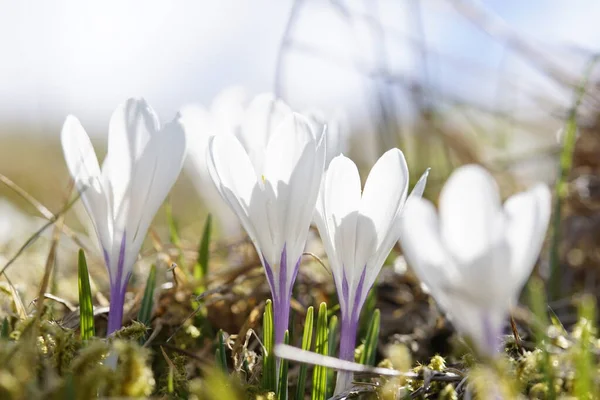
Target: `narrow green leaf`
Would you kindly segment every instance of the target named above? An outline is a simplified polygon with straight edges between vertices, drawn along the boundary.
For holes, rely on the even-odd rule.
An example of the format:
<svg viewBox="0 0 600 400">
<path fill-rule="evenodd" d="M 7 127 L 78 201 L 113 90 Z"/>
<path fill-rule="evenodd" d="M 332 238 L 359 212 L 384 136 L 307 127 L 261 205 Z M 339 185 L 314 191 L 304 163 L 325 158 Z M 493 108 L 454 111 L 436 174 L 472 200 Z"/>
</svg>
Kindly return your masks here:
<svg viewBox="0 0 600 400">
<path fill-rule="evenodd" d="M 310 351 L 311 349 L 314 321 L 314 309 L 311 305 L 307 310 L 301 346 L 302 350 Z M 303 399 L 304 397 L 306 379 L 307 371 L 307 364 L 301 364 L 298 380 L 295 399 Z"/>
<path fill-rule="evenodd" d="M 367 334 L 366 334 L 364 342 L 364 349 L 361 355 L 360 363 L 366 365 L 374 365 L 375 363 L 377 349 L 378 343 L 378 338 L 380 330 L 380 310 L 376 309 L 373 314 L 368 326 Z"/>
<path fill-rule="evenodd" d="M 170 365 L 169 364 L 169 369 L 167 381 L 167 393 L 173 394 L 174 392 L 174 370 L 172 366 Z"/>
<path fill-rule="evenodd" d="M 274 323 L 272 303 L 271 300 L 267 300 L 263 317 L 263 344 L 265 348 L 263 356 L 263 367 L 262 388 L 268 391 L 275 392 L 277 386 L 276 363 L 275 357 L 273 353 L 274 347 Z"/>
<path fill-rule="evenodd" d="M 328 335 L 327 312 L 327 306 L 324 302 L 320 304 L 317 319 L 316 333 L 315 352 L 324 355 L 328 355 Z M 325 400 L 327 393 L 327 368 L 320 366 L 315 366 L 313 372 L 313 387 L 311 399 L 314 400 Z"/>
<path fill-rule="evenodd" d="M 334 315 L 330 318 L 329 322 L 328 335 L 328 354 L 331 355 L 336 354 L 336 350 L 338 345 L 338 317 Z M 332 398 L 335 387 L 334 374 L 335 371 L 332 369 L 327 369 L 327 392 L 326 399 Z"/>
<path fill-rule="evenodd" d="M 150 269 L 150 272 L 147 279 L 143 297 L 140 309 L 138 313 L 138 321 L 142 323 L 147 326 L 149 326 L 151 322 L 152 312 L 153 308 L 154 294 L 156 283 L 156 266 L 153 264 Z"/>
<path fill-rule="evenodd" d="M 9 338 L 10 334 L 10 327 L 9 322 L 7 317 L 6 316 L 3 320 L 2 325 L 0 331 L 0 338 L 5 338 L 5 339 Z"/>
<path fill-rule="evenodd" d="M 592 398 L 591 394 L 596 392 L 594 385 L 594 356 L 591 350 L 593 339 L 594 341 L 595 329 L 594 323 L 596 313 L 594 300 L 591 296 L 587 295 L 582 298 L 578 311 L 578 321 L 577 325 L 581 332 L 576 352 L 575 367 L 574 392 L 575 398 L 581 399 Z"/>
<path fill-rule="evenodd" d="M 223 330 L 219 330 L 218 334 L 218 340 L 216 352 L 216 362 L 220 369 L 226 374 L 228 374 L 226 351 L 224 339 L 224 334 Z"/>
<path fill-rule="evenodd" d="M 288 400 L 288 375 L 289 361 L 286 359 L 282 359 L 280 362 L 280 369 L 278 395 L 278 400 Z M 289 331 L 286 330 L 284 334 L 284 344 L 289 344 Z"/>
<path fill-rule="evenodd" d="M 367 335 L 370 325 L 371 319 L 374 313 L 376 307 L 377 297 L 376 289 L 375 284 L 369 291 L 364 305 L 360 316 L 358 332 L 357 333 L 359 338 L 363 338 Z"/>
<path fill-rule="evenodd" d="M 80 333 L 83 340 L 91 339 L 95 334 L 95 329 L 93 309 L 92 295 L 89 280 L 88 269 L 84 251 L 80 248 L 78 256 L 78 285 L 80 309 Z"/>
<path fill-rule="evenodd" d="M 170 242 L 176 246 L 176 247 L 180 247 L 181 243 L 180 236 L 179 236 L 177 223 L 173 216 L 172 209 L 172 205 L 170 200 L 165 202 L 165 209 L 167 222 L 169 230 L 169 236 Z"/>
<path fill-rule="evenodd" d="M 562 221 L 562 204 L 568 193 L 568 183 L 573 161 L 573 156 L 577 135 L 577 112 L 584 98 L 589 79 L 598 60 L 598 56 L 593 56 L 587 66 L 579 85 L 575 88 L 573 104 L 571 108 L 570 113 L 565 123 L 563 134 L 563 148 L 560 156 L 558 176 L 555 186 L 555 199 L 551 224 L 550 263 L 550 275 L 549 282 L 551 299 L 556 299 L 560 297 L 560 285 L 561 279 L 559 267 L 559 262 L 560 258 L 559 249 L 561 241 L 561 232 L 560 225 Z"/>
<path fill-rule="evenodd" d="M 540 368 L 549 391 L 548 398 L 556 398 L 553 367 L 551 363 L 550 355 L 546 349 L 548 340 L 547 339 L 546 327 L 548 326 L 549 322 L 548 316 L 546 311 L 547 305 L 547 301 L 545 293 L 544 283 L 538 278 L 532 278 L 528 285 L 528 292 L 530 308 L 536 318 L 532 327 L 534 337 L 538 348 L 542 349 L 542 362 Z"/>
<path fill-rule="evenodd" d="M 205 223 L 202 237 L 199 245 L 198 252 L 198 257 L 193 270 L 193 276 L 195 280 L 200 281 L 204 279 L 208 275 L 209 259 L 209 250 L 212 228 L 212 216 L 213 215 L 209 214 Z M 196 290 L 197 294 L 202 293 L 205 289 L 204 285 L 200 285 Z"/>
<path fill-rule="evenodd" d="M 160 348 L 163 356 L 168 365 L 167 386 L 167 392 L 171 394 L 174 393 L 174 372 L 176 368 L 174 364 L 171 359 L 170 359 L 162 346 Z"/>
</svg>

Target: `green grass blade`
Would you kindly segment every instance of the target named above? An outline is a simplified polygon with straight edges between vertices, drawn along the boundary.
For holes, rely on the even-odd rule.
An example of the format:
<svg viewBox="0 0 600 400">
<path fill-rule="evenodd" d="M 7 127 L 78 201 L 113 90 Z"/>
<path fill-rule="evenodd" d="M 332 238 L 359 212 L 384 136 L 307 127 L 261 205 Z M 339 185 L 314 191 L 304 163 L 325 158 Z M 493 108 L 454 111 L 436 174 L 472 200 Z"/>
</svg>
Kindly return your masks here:
<svg viewBox="0 0 600 400">
<path fill-rule="evenodd" d="M 7 317 L 6 316 L 3 320 L 2 325 L 0 331 L 0 338 L 3 338 L 8 339 L 10 335 L 10 327 L 9 322 Z"/>
<path fill-rule="evenodd" d="M 144 294 L 139 312 L 138 313 L 138 321 L 149 327 L 151 321 L 153 306 L 154 294 L 156 283 L 156 266 L 153 264 L 150 269 L 150 272 L 147 279 Z"/>
<path fill-rule="evenodd" d="M 165 209 L 167 222 L 169 230 L 169 236 L 170 242 L 179 248 L 181 246 L 181 242 L 178 230 L 177 222 L 173 216 L 172 209 L 172 205 L 170 200 L 165 202 Z"/>
<path fill-rule="evenodd" d="M 224 339 L 224 334 L 223 330 L 219 330 L 218 334 L 218 339 L 216 353 L 216 363 L 219 368 L 226 374 L 228 374 L 226 351 Z"/>
<path fill-rule="evenodd" d="M 327 312 L 327 306 L 324 302 L 320 304 L 317 318 L 315 352 L 324 355 L 328 355 L 328 335 Z M 327 393 L 327 368 L 320 366 L 315 366 L 313 372 L 313 386 L 311 400 L 325 400 Z"/>
<path fill-rule="evenodd" d="M 263 367 L 262 388 L 268 391 L 275 392 L 277 387 L 276 362 L 273 352 L 274 348 L 274 323 L 272 303 L 271 300 L 267 300 L 263 317 L 263 344 L 265 348 L 263 356 Z"/>
<path fill-rule="evenodd" d="M 209 214 L 205 223 L 202 237 L 199 245 L 198 252 L 198 257 L 194 266 L 193 272 L 193 276 L 197 281 L 201 281 L 208 275 L 209 259 L 209 249 L 211 237 L 212 227 L 212 216 L 213 215 Z M 203 284 L 198 290 L 199 293 L 203 292 L 205 289 Z"/>
<path fill-rule="evenodd" d="M 213 215 L 209 214 L 205 223 L 201 240 L 198 250 L 198 257 L 194 269 L 194 278 L 198 279 L 202 279 L 206 277 L 208 273 L 209 261 L 209 249 L 212 232 L 212 216 Z"/>
<path fill-rule="evenodd" d="M 281 359 L 279 381 L 278 396 L 278 400 L 288 400 L 288 375 L 289 361 L 286 359 Z M 284 344 L 289 344 L 289 331 L 286 330 L 284 334 Z"/>
<path fill-rule="evenodd" d="M 95 328 L 93 308 L 92 295 L 89 280 L 88 269 L 84 251 L 80 248 L 78 256 L 78 285 L 80 309 L 80 333 L 83 340 L 91 339 L 95 334 Z"/>
<path fill-rule="evenodd" d="M 597 393 L 594 384 L 595 369 L 594 358 L 591 349 L 594 344 L 595 327 L 594 324 L 596 313 L 594 300 L 590 295 L 585 295 L 582 300 L 578 311 L 579 317 L 577 325 L 580 330 L 580 336 L 576 352 L 575 361 L 575 369 L 574 390 L 575 398 L 582 399 L 591 398 L 591 393 Z"/>
<path fill-rule="evenodd" d="M 574 102 L 566 121 L 563 133 L 563 148 L 560 157 L 558 178 L 555 185 L 555 198 L 552 221 L 552 232 L 550 248 L 550 275 L 549 282 L 551 299 L 556 299 L 560 297 L 560 284 L 561 280 L 559 268 L 560 255 L 559 250 L 561 240 L 560 235 L 561 230 L 560 226 L 562 218 L 562 204 L 568 193 L 568 181 L 570 172 L 572 167 L 574 150 L 577 137 L 577 111 L 583 100 L 590 75 L 593 71 L 595 65 L 598 60 L 597 55 L 590 60 L 579 86 L 575 89 L 574 98 Z"/>
<path fill-rule="evenodd" d="M 373 286 L 370 291 L 369 291 L 360 315 L 358 334 L 358 337 L 361 338 L 366 337 L 370 326 L 371 320 L 375 310 L 377 301 L 377 294 L 375 286 Z"/>
<path fill-rule="evenodd" d="M 532 278 L 528 285 L 528 291 L 530 307 L 535 317 L 535 320 L 532 329 L 536 343 L 536 347 L 542 349 L 542 361 L 540 368 L 549 391 L 548 396 L 552 399 L 556 398 L 554 382 L 554 375 L 550 357 L 547 348 L 547 336 L 546 329 L 549 324 L 548 316 L 546 311 L 547 305 L 544 284 L 539 278 Z"/>
<path fill-rule="evenodd" d="M 312 340 L 314 323 L 314 309 L 311 305 L 307 310 L 301 346 L 302 350 L 310 351 L 311 349 Z M 306 379 L 307 371 L 307 365 L 302 363 L 299 373 L 295 399 L 303 399 L 304 397 Z"/>
<path fill-rule="evenodd" d="M 363 351 L 361 355 L 360 363 L 366 365 L 374 365 L 376 357 L 378 342 L 378 338 L 380 330 L 380 310 L 376 309 L 374 312 L 370 321 L 364 343 L 364 347 Z"/>
<path fill-rule="evenodd" d="M 338 316 L 332 316 L 329 321 L 328 336 L 328 354 L 331 355 L 336 354 L 336 350 L 338 345 Z M 326 399 L 332 398 L 335 387 L 334 374 L 335 371 L 332 369 L 327 369 L 327 390 Z"/>
</svg>

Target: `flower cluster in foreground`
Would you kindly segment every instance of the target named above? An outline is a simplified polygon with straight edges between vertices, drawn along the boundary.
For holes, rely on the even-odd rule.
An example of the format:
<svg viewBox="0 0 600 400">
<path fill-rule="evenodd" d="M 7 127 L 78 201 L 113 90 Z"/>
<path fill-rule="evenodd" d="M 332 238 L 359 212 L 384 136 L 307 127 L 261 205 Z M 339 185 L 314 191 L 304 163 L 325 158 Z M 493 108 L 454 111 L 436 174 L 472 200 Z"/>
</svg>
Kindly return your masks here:
<svg viewBox="0 0 600 400">
<path fill-rule="evenodd" d="M 67 117 L 62 130 L 61 137 L 66 163 L 88 213 L 92 221 L 101 246 L 110 278 L 110 306 L 108 326 L 108 335 L 121 327 L 126 287 L 139 252 L 151 222 L 181 171 L 186 145 L 183 128 L 176 119 L 161 128 L 156 114 L 144 100 L 130 99 L 114 112 L 109 124 L 108 151 L 101 170 L 89 138 L 79 121 L 73 116 Z"/>
<path fill-rule="evenodd" d="M 249 101 L 242 92 L 232 92 L 214 104 L 211 114 L 201 109 L 187 108 L 172 122 L 161 128 L 155 113 L 143 100 L 130 99 L 115 111 L 109 125 L 108 153 L 101 169 L 88 137 L 78 120 L 69 115 L 62 130 L 62 144 L 67 165 L 95 228 L 110 276 L 111 290 L 108 335 L 121 327 L 125 291 L 134 264 L 151 221 L 179 175 L 187 151 L 196 170 L 199 190 L 214 190 L 236 216 L 258 252 L 273 296 L 275 344 L 283 343 L 289 320 L 291 296 L 311 222 L 315 221 L 329 261 L 341 309 L 340 360 L 353 361 L 358 319 L 364 302 L 394 244 L 400 241 L 408 262 L 461 333 L 471 337 L 480 353 L 495 357 L 504 320 L 535 265 L 545 235 L 550 214 L 550 192 L 543 184 L 509 198 L 503 206 L 494 179 L 482 167 L 471 165 L 458 168 L 445 184 L 439 201 L 439 218 L 432 203 L 422 199 L 428 172 L 423 173 L 409 196 L 409 169 L 401 150 L 391 148 L 375 163 L 362 190 L 357 165 L 339 152 L 340 130 L 330 128 L 323 118 L 298 114 L 280 100 L 264 93 Z M 339 393 L 351 386 L 352 374 L 340 371 L 335 391 Z M 215 183 L 208 188 L 207 176 Z M 327 148 L 332 143 L 336 154 Z"/>
</svg>

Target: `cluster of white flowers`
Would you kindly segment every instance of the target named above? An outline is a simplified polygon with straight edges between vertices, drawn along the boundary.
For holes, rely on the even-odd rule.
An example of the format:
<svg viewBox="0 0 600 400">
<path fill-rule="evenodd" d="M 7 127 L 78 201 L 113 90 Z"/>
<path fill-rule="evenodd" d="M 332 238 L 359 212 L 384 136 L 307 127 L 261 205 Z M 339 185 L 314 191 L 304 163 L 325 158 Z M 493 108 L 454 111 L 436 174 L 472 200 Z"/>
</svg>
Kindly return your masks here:
<svg viewBox="0 0 600 400">
<path fill-rule="evenodd" d="M 288 326 L 291 295 L 311 222 L 315 221 L 327 254 L 341 308 L 340 359 L 353 361 L 358 317 L 368 293 L 394 244 L 400 239 L 407 261 L 461 333 L 471 337 L 481 353 L 495 354 L 504 321 L 536 262 L 549 222 L 551 195 L 544 184 L 510 198 L 502 207 L 496 182 L 482 167 L 471 165 L 458 168 L 447 182 L 441 194 L 439 219 L 431 202 L 421 199 L 427 180 L 426 170 L 409 196 L 409 171 L 403 154 L 398 148 L 387 151 L 374 165 L 362 190 L 357 166 L 341 153 L 348 139 L 339 121 L 296 113 L 271 95 L 260 95 L 249 101 L 243 90 L 235 88 L 218 97 L 209 111 L 199 107 L 185 107 L 176 120 L 160 128 L 156 115 L 143 100 L 129 100 L 114 113 L 109 126 L 108 153 L 101 170 L 86 132 L 74 117 L 67 117 L 61 137 L 67 164 L 95 228 L 111 278 L 111 302 L 109 334 L 121 326 L 124 293 L 134 263 L 151 220 L 179 175 L 187 148 L 188 163 L 197 180 L 198 191 L 206 196 L 209 207 L 227 205 L 252 241 L 262 261 L 273 297 L 276 343 L 281 343 Z M 339 373 L 336 391 L 345 390 L 351 382 L 350 373 Z M 229 232 L 237 228 L 225 211 L 219 211 Z"/>
</svg>

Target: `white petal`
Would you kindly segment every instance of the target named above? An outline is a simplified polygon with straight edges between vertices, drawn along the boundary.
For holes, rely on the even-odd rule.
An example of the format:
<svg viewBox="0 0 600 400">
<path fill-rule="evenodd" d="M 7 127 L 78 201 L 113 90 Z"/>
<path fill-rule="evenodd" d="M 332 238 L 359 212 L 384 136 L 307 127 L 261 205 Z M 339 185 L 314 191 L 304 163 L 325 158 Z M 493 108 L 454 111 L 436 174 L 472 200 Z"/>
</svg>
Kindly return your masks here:
<svg viewBox="0 0 600 400">
<path fill-rule="evenodd" d="M 188 155 L 187 159 L 188 163 L 193 163 L 197 173 L 203 175 L 208 174 L 206 167 L 206 151 L 209 139 L 213 134 L 211 125 L 210 116 L 204 108 L 198 105 L 187 105 L 180 110 L 180 118 L 179 120 L 182 125 L 186 135 Z"/>
<path fill-rule="evenodd" d="M 210 112 L 213 122 L 214 134 L 230 133 L 237 136 L 245 112 L 248 101 L 248 94 L 245 87 L 235 86 L 227 88 L 220 92 L 211 105 Z"/>
<path fill-rule="evenodd" d="M 382 155 L 373 167 L 366 181 L 362 196 L 359 212 L 357 231 L 357 244 L 355 248 L 355 261 L 366 266 L 368 259 L 375 255 L 393 227 L 397 213 L 404 203 L 406 198 L 408 182 L 408 171 L 405 159 L 401 151 L 393 148 Z M 371 263 L 369 267 L 369 276 L 377 276 L 382 266 Z"/>
<path fill-rule="evenodd" d="M 159 131 L 159 122 L 155 113 L 143 99 L 128 99 L 125 104 L 120 105 L 112 115 L 109 125 L 108 148 L 107 155 L 103 164 L 103 174 L 110 183 L 111 189 L 113 212 L 116 218 L 128 191 L 136 162 L 142 155 L 151 137 Z M 124 222 L 119 220 L 118 224 Z"/>
<path fill-rule="evenodd" d="M 82 201 L 92 221 L 99 240 L 103 248 L 110 249 L 111 244 L 112 218 L 112 213 L 105 194 L 99 165 L 93 147 L 87 134 L 77 118 L 73 116 L 68 116 L 63 126 L 61 134 L 61 141 L 66 164 L 78 190 L 81 194 Z"/>
<path fill-rule="evenodd" d="M 455 280 L 458 272 L 444 249 L 440 234 L 440 224 L 433 204 L 425 199 L 415 198 L 407 203 L 400 221 L 401 232 L 400 241 L 403 252 L 408 263 L 419 278 L 430 290 L 433 296 L 439 301 L 437 295 L 443 292 L 443 288 L 448 281 Z"/>
<path fill-rule="evenodd" d="M 303 249 L 306 239 L 310 222 L 315 208 L 316 199 L 323 170 L 324 156 L 324 151 L 320 152 L 310 130 L 307 120 L 298 114 L 290 114 L 276 129 L 267 147 L 264 171 L 265 190 L 267 194 L 271 193 L 273 206 L 268 207 L 269 219 L 275 240 L 274 247 L 282 247 L 285 242 L 289 262 L 295 264 Z M 294 269 L 288 268 L 289 273 Z"/>
<path fill-rule="evenodd" d="M 505 322 L 508 316 L 508 308 L 502 306 L 486 307 L 476 303 L 459 298 L 455 298 L 450 296 L 444 300 L 444 304 L 440 304 L 459 333 L 470 338 L 480 353 L 492 357 L 497 356 L 501 341 L 500 335 Z"/>
<path fill-rule="evenodd" d="M 406 200 L 409 178 L 407 165 L 403 153 L 398 149 L 391 149 L 382 155 L 373 167 L 367 179 L 363 192 L 360 208 L 360 214 L 368 218 L 372 223 L 375 230 L 376 238 L 376 247 L 382 243 L 394 221 L 395 216 Z M 359 234 L 363 227 L 359 225 Z"/>
<path fill-rule="evenodd" d="M 292 113 L 291 109 L 284 103 L 280 100 L 276 100 L 272 94 L 262 94 L 255 97 L 248 106 L 242 120 L 241 127 L 238 137 L 246 150 L 258 174 L 262 174 L 262 168 L 264 160 L 264 152 L 266 148 L 270 137 L 283 119 Z"/>
<path fill-rule="evenodd" d="M 396 214 L 386 236 L 378 247 L 376 251 L 369 260 L 367 264 L 367 271 L 365 279 L 365 291 L 361 294 L 365 299 L 369 289 L 374 283 L 384 263 L 393 247 L 398 240 L 401 234 L 400 220 L 404 212 L 404 209 L 408 203 L 413 199 L 420 199 L 424 191 L 426 184 L 429 171 L 428 169 L 420 178 L 415 185 L 410 195 L 405 203 L 401 205 Z"/>
<path fill-rule="evenodd" d="M 527 191 L 514 195 L 507 200 L 504 208 L 507 219 L 506 234 L 506 239 L 510 247 L 510 269 L 509 274 L 514 293 L 512 296 L 516 296 L 531 273 L 543 244 L 551 213 L 551 193 L 546 185 L 540 184 Z"/>
<path fill-rule="evenodd" d="M 446 248 L 460 264 L 468 264 L 482 255 L 502 240 L 503 226 L 503 216 L 498 189 L 492 176 L 482 167 L 475 165 L 468 165 L 456 169 L 444 186 L 440 196 L 440 217 L 442 237 Z"/>
<path fill-rule="evenodd" d="M 272 252 L 269 245 L 272 241 L 270 229 L 267 222 L 266 205 L 264 197 L 256 179 L 256 175 L 247 153 L 237 138 L 229 134 L 222 134 L 210 139 L 208 153 L 208 163 L 209 171 L 216 186 L 223 198 L 237 216 L 251 239 L 260 255 L 266 252 Z"/>
<path fill-rule="evenodd" d="M 180 112 L 180 120 L 186 133 L 187 151 L 186 161 L 184 167 L 191 176 L 194 187 L 203 200 L 203 205 L 215 216 L 226 236 L 238 235 L 240 229 L 240 225 L 237 218 L 224 201 L 212 181 L 207 164 L 207 155 L 208 143 L 215 130 L 211 121 L 211 117 L 203 107 L 195 105 L 187 105 Z"/>
<path fill-rule="evenodd" d="M 354 250 L 356 246 L 356 224 L 361 195 L 361 185 L 359 173 L 355 164 L 347 157 L 340 155 L 333 159 L 325 175 L 317 209 L 317 225 L 321 237 L 324 243 L 330 265 L 337 287 L 340 304 L 344 307 L 345 303 L 341 290 L 343 268 L 347 270 L 348 278 L 353 283 L 352 276 L 356 267 L 354 259 Z"/>
<path fill-rule="evenodd" d="M 163 127 L 160 131 L 153 135 L 134 167 L 132 178 L 126 229 L 127 241 L 132 244 L 127 253 L 134 259 L 130 260 L 131 266 L 137 255 L 150 225 L 156 213 L 179 176 L 183 164 L 186 148 L 186 139 L 183 127 L 176 119 Z"/>
</svg>

